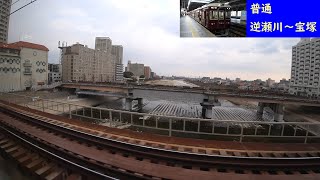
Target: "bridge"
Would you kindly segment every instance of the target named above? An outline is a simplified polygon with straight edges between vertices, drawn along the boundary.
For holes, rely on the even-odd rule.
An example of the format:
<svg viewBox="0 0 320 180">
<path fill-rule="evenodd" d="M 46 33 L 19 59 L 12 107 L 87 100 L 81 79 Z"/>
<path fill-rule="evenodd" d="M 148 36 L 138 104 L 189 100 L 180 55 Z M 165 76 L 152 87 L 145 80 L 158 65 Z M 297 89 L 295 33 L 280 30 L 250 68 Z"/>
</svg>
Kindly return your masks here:
<svg viewBox="0 0 320 180">
<path fill-rule="evenodd" d="M 146 114 L 91 107 L 81 107 L 91 109 L 83 112 L 92 112 L 82 114 L 72 110 L 79 105 L 53 101 L 41 98 L 26 104 L 14 104 L 16 94 L 6 94 L 9 98 L 5 101 L 0 99 L 0 154 L 16 162 L 19 166 L 32 177 L 40 179 L 180 179 L 186 180 L 198 178 L 203 179 L 237 179 L 241 180 L 250 179 L 269 180 L 267 179 L 281 180 L 285 179 L 296 180 L 305 179 L 316 180 L 320 178 L 319 172 L 320 162 L 320 138 L 302 129 L 302 127 L 311 125 L 319 128 L 320 123 L 286 122 L 245 122 L 223 121 L 209 121 L 205 119 L 197 119 L 170 117 L 172 119 L 152 120 L 138 117 L 151 116 Z M 137 132 L 135 128 L 123 130 L 77 120 L 78 118 L 107 119 L 113 122 L 130 124 L 131 126 L 166 130 L 168 134 L 157 135 L 156 131 L 151 133 L 143 132 Z M 183 131 L 188 134 L 206 134 L 210 140 L 177 137 L 178 133 Z M 68 113 L 69 116 L 59 116 L 45 112 L 54 109 Z M 190 123 L 194 124 L 195 129 L 190 129 Z M 57 104 L 48 107 L 48 102 Z M 165 121 L 169 126 L 162 126 Z M 32 108 L 32 106 L 40 108 L 37 110 Z M 25 96 L 27 100 L 33 98 Z M 149 121 L 156 121 L 155 125 Z M 183 128 L 177 127 L 179 123 Z M 235 130 L 236 126 L 240 131 Z"/>
<path fill-rule="evenodd" d="M 77 91 L 79 95 L 87 95 L 106 96 L 121 97 L 126 98 L 126 103 L 127 110 L 132 110 L 132 100 L 139 100 L 138 106 L 142 107 L 143 99 L 144 98 L 151 100 L 163 100 L 185 102 L 192 102 L 201 104 L 203 108 L 203 118 L 211 118 L 212 111 L 212 107 L 219 106 L 219 99 L 231 100 L 242 100 L 255 102 L 259 102 L 258 114 L 262 116 L 264 108 L 270 108 L 274 112 L 276 121 L 283 121 L 284 111 L 285 105 L 296 105 L 307 106 L 320 107 L 320 102 L 319 100 L 290 96 L 273 96 L 254 94 L 225 93 L 216 92 L 197 87 L 196 88 L 184 87 L 162 86 L 139 85 L 116 84 L 100 84 L 78 83 L 65 83 L 60 87 L 68 89 L 73 89 Z"/>
</svg>

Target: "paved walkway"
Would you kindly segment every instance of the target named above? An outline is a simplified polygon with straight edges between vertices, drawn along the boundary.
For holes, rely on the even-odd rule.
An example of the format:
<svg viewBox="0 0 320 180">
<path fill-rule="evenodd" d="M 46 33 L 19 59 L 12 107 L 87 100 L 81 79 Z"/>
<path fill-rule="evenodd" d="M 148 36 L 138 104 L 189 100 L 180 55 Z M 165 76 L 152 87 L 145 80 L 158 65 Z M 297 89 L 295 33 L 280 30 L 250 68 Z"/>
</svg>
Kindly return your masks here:
<svg viewBox="0 0 320 180">
<path fill-rule="evenodd" d="M 196 21 L 189 16 L 185 16 L 180 18 L 180 37 L 215 37 L 215 35 L 208 30 Z"/>
</svg>

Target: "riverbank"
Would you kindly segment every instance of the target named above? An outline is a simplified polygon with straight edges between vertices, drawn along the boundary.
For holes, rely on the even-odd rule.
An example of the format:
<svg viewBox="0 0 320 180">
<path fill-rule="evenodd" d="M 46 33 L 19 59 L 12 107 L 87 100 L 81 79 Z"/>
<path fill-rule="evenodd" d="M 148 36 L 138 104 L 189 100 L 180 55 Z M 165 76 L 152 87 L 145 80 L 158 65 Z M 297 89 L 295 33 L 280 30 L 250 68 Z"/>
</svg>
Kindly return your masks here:
<svg viewBox="0 0 320 180">
<path fill-rule="evenodd" d="M 258 102 L 246 101 L 247 100 L 237 99 L 233 99 L 231 100 L 227 100 L 230 102 L 238 106 L 239 107 L 252 110 L 256 110 L 258 107 Z"/>
<path fill-rule="evenodd" d="M 194 87 L 200 87 L 196 85 L 182 80 L 151 80 L 153 81 L 149 81 L 144 84 L 156 85 L 171 86 L 179 86 L 183 87 L 181 86 Z"/>
</svg>

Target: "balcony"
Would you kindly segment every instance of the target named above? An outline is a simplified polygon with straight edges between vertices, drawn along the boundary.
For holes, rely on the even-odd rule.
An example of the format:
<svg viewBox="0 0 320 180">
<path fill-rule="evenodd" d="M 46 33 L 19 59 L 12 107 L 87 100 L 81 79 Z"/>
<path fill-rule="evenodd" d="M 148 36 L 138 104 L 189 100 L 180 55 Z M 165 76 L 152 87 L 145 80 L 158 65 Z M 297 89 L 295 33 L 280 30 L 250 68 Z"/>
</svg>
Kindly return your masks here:
<svg viewBox="0 0 320 180">
<path fill-rule="evenodd" d="M 29 62 L 26 62 L 22 64 L 24 65 L 22 66 L 27 67 L 31 67 L 33 65 Z"/>
<path fill-rule="evenodd" d="M 32 71 L 24 71 L 24 73 L 23 71 L 24 75 L 32 75 Z"/>
</svg>

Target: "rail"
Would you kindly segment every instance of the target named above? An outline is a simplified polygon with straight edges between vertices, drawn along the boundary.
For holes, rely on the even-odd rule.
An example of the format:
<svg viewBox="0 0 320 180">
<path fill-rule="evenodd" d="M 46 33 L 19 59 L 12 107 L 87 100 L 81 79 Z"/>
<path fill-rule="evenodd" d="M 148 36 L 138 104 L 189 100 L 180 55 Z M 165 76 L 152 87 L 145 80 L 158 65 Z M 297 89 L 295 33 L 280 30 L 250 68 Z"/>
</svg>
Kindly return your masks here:
<svg viewBox="0 0 320 180">
<path fill-rule="evenodd" d="M 7 101 L 9 103 L 14 103 L 46 112 L 56 112 L 62 115 L 68 115 L 69 118 L 81 118 L 95 120 L 101 122 L 107 122 L 116 126 L 124 126 L 129 127 L 135 130 L 144 130 L 153 131 L 171 136 L 178 136 L 182 134 L 210 137 L 222 137 L 241 142 L 250 139 L 267 139 L 276 140 L 280 138 L 287 138 L 294 141 L 304 143 L 312 143 L 320 140 L 318 132 L 320 132 L 320 123 L 302 122 L 275 122 L 253 121 L 223 120 L 204 119 L 158 115 L 143 113 L 132 112 L 103 108 L 80 105 L 72 103 L 62 102 L 52 100 L 9 93 L 2 93 L 0 99 Z M 23 97 L 23 101 L 18 99 Z"/>
<path fill-rule="evenodd" d="M 116 178 L 109 176 L 99 172 L 86 167 L 71 161 L 60 156 L 45 149 L 34 143 L 29 140 L 26 139 L 8 129 L 4 127 L 0 126 L 0 129 L 3 129 L 1 130 L 10 134 L 10 135 L 24 143 L 27 144 L 35 150 L 36 150 L 39 152 L 46 154 L 47 156 L 51 156 L 51 158 L 55 159 L 66 166 L 70 166 L 70 167 L 79 169 L 82 173 L 93 175 L 96 177 L 102 178 L 105 179 L 117 180 Z"/>
</svg>

